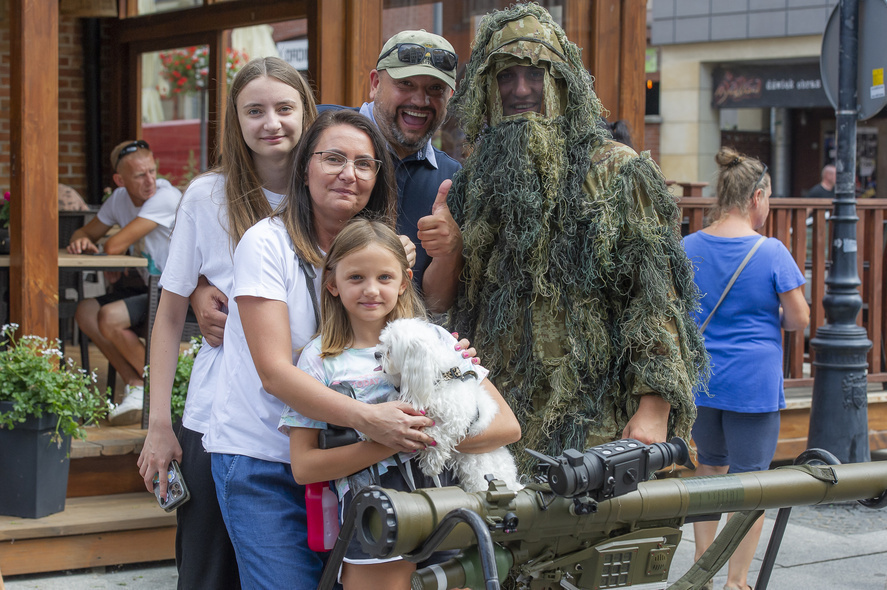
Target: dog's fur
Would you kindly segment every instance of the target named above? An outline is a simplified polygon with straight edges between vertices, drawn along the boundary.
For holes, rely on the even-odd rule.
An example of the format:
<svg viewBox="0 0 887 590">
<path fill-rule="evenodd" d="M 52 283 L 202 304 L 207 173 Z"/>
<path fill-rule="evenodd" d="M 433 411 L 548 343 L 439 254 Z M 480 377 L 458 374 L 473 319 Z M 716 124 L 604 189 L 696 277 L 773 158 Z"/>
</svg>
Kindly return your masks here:
<svg viewBox="0 0 887 590">
<path fill-rule="evenodd" d="M 461 353 L 441 341 L 435 327 L 423 320 L 414 318 L 394 320 L 383 330 L 377 350 L 382 369 L 390 383 L 400 390 L 396 398 L 411 404 L 414 408 L 425 411 L 427 416 L 435 421 L 435 425 L 424 430 L 438 443 L 421 452 L 419 466 L 423 473 L 435 479 L 447 467 L 451 467 L 462 488 L 467 492 L 486 491 L 489 485 L 484 476 L 490 474 L 505 482 L 510 489 L 519 490 L 516 465 L 513 456 L 503 447 L 491 452 L 477 454 L 461 453 L 454 449 L 464 438 L 481 433 L 489 426 L 499 410 L 498 405 L 475 376 L 443 380 L 443 374 L 458 366 L 463 359 Z"/>
</svg>

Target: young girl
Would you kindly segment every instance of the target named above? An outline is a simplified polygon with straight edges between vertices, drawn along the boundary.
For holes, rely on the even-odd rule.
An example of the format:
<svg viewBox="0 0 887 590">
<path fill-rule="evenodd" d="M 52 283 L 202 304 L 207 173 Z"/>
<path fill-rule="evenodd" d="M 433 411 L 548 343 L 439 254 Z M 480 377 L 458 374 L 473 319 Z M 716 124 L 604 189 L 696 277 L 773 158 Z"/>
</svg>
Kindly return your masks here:
<svg viewBox="0 0 887 590">
<path fill-rule="evenodd" d="M 389 227 L 380 222 L 357 219 L 345 227 L 333 242 L 326 259 L 322 277 L 321 298 L 322 335 L 312 340 L 302 352 L 297 366 L 324 384 L 347 383 L 352 387 L 358 400 L 369 403 L 385 402 L 393 391 L 379 370 L 374 354 L 381 332 L 388 322 L 398 318 L 424 316 L 424 308 L 411 282 L 412 275 L 400 240 Z M 394 450 L 377 442 L 364 441 L 333 449 L 318 449 L 318 430 L 326 427 L 325 423 L 309 419 L 288 408 L 280 420 L 280 431 L 289 434 L 293 477 L 301 484 L 334 479 L 340 500 L 340 516 L 345 513 L 358 487 L 369 483 L 362 471 L 375 465 L 382 487 L 404 490 L 410 489 L 403 473 L 411 475 L 416 487 L 432 487 L 434 483 L 419 470 L 410 452 L 399 455 L 403 467 L 398 467 Z M 363 552 L 358 542 L 353 540 L 347 551 L 341 577 L 345 590 L 410 588 L 410 575 L 417 565 L 399 558 L 384 560 L 374 559 Z M 458 448 L 462 452 L 485 452 L 518 440 L 520 433 L 518 422 L 497 390 L 485 377 L 488 372 L 466 359 L 461 369 L 478 371 L 483 384 L 498 403 L 500 411 L 490 427 L 481 435 L 464 441 Z M 454 337 L 440 327 L 438 336 L 454 347 L 457 343 Z M 442 485 L 452 485 L 452 481 L 444 475 Z"/>
<path fill-rule="evenodd" d="M 197 355 L 191 377 L 182 427 L 177 436 L 172 430 L 170 400 L 182 331 L 190 297 L 203 276 L 220 291 L 223 300 L 231 294 L 234 280 L 233 251 L 247 229 L 269 214 L 283 199 L 291 180 L 296 143 L 317 116 L 313 93 L 298 71 L 282 59 L 268 57 L 252 60 L 237 73 L 228 93 L 220 166 L 194 179 L 183 196 L 170 243 L 170 255 L 160 283 L 163 289 L 152 335 L 149 430 L 138 464 L 147 489 L 152 492 L 154 473 L 165 473 L 172 458 L 179 460 L 192 498 L 177 511 L 176 556 L 179 588 L 240 588 L 240 581 L 234 551 L 219 508 L 210 467 L 210 455 L 204 451 L 201 440 L 207 430 L 222 359 L 222 346 L 205 343 Z M 165 478 L 161 478 L 161 488 L 166 486 Z M 209 342 L 209 332 L 201 326 Z"/>
</svg>

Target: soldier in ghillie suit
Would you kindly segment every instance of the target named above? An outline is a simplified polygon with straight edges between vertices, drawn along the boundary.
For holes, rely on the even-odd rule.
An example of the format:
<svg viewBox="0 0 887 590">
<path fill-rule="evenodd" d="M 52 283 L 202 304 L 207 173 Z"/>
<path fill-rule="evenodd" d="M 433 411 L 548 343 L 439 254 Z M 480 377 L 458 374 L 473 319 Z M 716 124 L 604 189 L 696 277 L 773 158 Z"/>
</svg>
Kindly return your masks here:
<svg viewBox="0 0 887 590">
<path fill-rule="evenodd" d="M 602 108 L 576 47 L 542 7 L 530 3 L 487 15 L 481 23 L 463 81 L 451 102 L 473 150 L 451 188 L 447 203 L 463 232 L 465 262 L 457 297 L 450 315 L 451 327 L 469 337 L 491 369 L 490 376 L 522 422 L 523 436 L 520 446 L 556 455 L 567 448 L 581 449 L 625 436 L 651 444 L 675 435 L 688 436 L 695 414 L 692 389 L 708 370 L 702 340 L 688 312 L 696 306 L 697 296 L 679 234 L 678 210 L 653 160 L 611 140 L 598 124 Z M 517 453 L 526 470 L 530 463 L 525 453 Z"/>
</svg>

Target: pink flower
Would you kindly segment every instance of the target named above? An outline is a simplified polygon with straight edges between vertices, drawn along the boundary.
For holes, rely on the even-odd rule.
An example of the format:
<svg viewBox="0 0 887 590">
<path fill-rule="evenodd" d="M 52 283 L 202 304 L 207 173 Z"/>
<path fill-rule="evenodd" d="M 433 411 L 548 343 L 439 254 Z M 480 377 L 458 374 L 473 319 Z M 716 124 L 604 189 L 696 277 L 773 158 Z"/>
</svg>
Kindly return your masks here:
<svg viewBox="0 0 887 590">
<path fill-rule="evenodd" d="M 3 195 L 4 200 L 8 202 L 12 201 L 11 200 L 11 194 L 9 191 L 5 191 Z"/>
</svg>

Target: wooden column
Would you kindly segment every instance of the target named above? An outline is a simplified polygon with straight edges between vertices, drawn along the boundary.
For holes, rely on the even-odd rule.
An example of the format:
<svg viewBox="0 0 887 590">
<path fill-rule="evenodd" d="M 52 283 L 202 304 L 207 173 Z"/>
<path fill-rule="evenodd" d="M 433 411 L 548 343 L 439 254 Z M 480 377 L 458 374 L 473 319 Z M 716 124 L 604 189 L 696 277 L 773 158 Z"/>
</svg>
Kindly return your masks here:
<svg viewBox="0 0 887 590">
<path fill-rule="evenodd" d="M 58 336 L 58 209 L 57 200 L 58 166 L 58 3 L 44 0 L 10 0 L 11 62 L 11 191 L 12 195 L 10 289 L 10 318 L 20 324 L 19 334 L 35 334 L 53 339 Z"/>
<path fill-rule="evenodd" d="M 609 113 L 606 118 L 611 122 L 622 119 L 628 124 L 636 151 L 642 151 L 644 136 L 646 24 L 646 2 L 639 0 L 564 0 L 564 25 L 568 38 L 583 49 L 583 62 L 595 79 L 595 91 Z"/>
<path fill-rule="evenodd" d="M 359 107 L 369 97 L 369 73 L 374 67 L 383 43 L 382 34 L 382 0 L 318 0 L 309 4 L 308 12 L 309 50 L 309 69 L 315 85 L 317 102 Z"/>
</svg>

